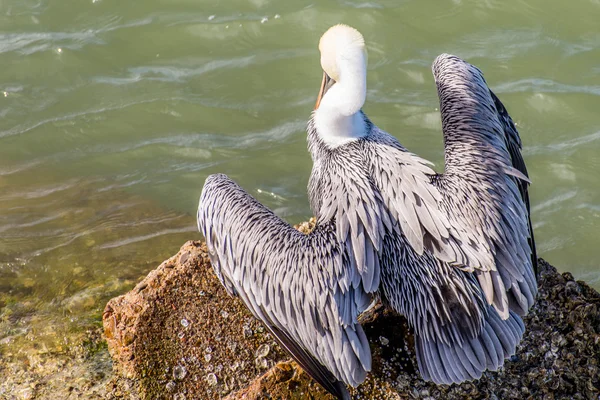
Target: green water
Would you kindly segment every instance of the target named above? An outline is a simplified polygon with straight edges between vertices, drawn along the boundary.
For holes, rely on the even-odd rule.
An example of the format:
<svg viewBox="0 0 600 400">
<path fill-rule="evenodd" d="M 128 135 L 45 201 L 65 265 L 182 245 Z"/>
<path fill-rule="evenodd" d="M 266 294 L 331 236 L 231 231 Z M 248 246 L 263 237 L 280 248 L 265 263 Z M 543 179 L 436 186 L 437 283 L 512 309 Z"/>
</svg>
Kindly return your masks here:
<svg viewBox="0 0 600 400">
<path fill-rule="evenodd" d="M 539 255 L 600 289 L 599 243 L 600 225 L 600 1 L 518 1 L 277 1 L 261 0 L 218 2 L 182 0 L 117 1 L 113 0 L 1 0 L 0 9 L 0 344 L 5 350 L 33 342 L 55 346 L 71 333 L 98 323 L 106 300 L 131 288 L 135 282 L 189 239 L 199 239 L 194 217 L 198 196 L 206 175 L 224 171 L 281 216 L 294 223 L 310 218 L 305 189 L 311 166 L 306 147 L 304 127 L 313 106 L 321 78 L 317 41 L 327 27 L 342 21 L 363 31 L 369 50 L 369 90 L 365 110 L 375 123 L 397 136 L 410 149 L 441 166 L 443 154 L 436 92 L 430 70 L 431 61 L 443 51 L 456 54 L 479 66 L 518 124 L 533 185 L 531 196 Z"/>
</svg>

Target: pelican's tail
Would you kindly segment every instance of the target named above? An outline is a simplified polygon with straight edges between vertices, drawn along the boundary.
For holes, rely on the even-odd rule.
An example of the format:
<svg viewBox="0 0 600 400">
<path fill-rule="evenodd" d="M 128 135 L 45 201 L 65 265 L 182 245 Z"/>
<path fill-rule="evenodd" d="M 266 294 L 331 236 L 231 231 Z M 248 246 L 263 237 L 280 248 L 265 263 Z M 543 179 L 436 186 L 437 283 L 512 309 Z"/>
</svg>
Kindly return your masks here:
<svg viewBox="0 0 600 400">
<path fill-rule="evenodd" d="M 465 339 L 461 345 L 455 343 L 450 345 L 439 341 L 428 340 L 422 336 L 415 337 L 416 353 L 419 369 L 423 379 L 432 381 L 437 384 L 446 384 L 457 383 L 473 379 L 479 379 L 486 369 L 495 371 L 503 365 L 505 359 L 515 354 L 516 348 L 521 339 L 525 329 L 523 322 L 517 314 L 511 311 L 508 319 L 502 320 L 494 308 L 489 306 L 487 318 L 479 336 L 472 339 Z"/>
</svg>

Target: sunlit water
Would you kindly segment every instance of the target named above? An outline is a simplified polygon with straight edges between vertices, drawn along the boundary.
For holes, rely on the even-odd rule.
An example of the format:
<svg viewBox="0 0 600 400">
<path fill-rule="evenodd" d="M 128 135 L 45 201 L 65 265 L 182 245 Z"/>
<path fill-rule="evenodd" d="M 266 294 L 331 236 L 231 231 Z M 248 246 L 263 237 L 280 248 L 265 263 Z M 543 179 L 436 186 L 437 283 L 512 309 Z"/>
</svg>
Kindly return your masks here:
<svg viewBox="0 0 600 400">
<path fill-rule="evenodd" d="M 365 110 L 375 123 L 397 136 L 406 147 L 442 166 L 443 154 L 437 96 L 429 65 L 442 51 L 456 54 L 479 66 L 518 124 L 532 181 L 532 212 L 540 256 L 600 288 L 599 256 L 600 212 L 600 1 L 526 1 L 325 1 L 321 2 L 260 0 L 219 2 L 180 0 L 118 1 L 114 0 L 0 1 L 0 345 L 5 346 L 33 340 L 51 345 L 68 333 L 98 322 L 106 300 L 131 288 L 135 282 L 189 239 L 199 239 L 194 214 L 202 183 L 209 173 L 224 172 L 293 224 L 311 217 L 305 189 L 311 166 L 304 131 L 322 76 L 316 44 L 321 33 L 333 23 L 346 22 L 359 28 L 367 39 L 369 54 L 369 91 Z"/>
</svg>

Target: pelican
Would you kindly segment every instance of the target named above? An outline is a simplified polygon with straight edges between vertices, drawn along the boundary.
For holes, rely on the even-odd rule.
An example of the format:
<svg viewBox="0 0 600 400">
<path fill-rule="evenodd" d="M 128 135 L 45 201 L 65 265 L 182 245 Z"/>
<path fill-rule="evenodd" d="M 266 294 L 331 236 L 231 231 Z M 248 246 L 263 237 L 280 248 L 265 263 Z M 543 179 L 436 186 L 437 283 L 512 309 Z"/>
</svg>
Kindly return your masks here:
<svg viewBox="0 0 600 400">
<path fill-rule="evenodd" d="M 484 370 L 497 370 L 515 350 L 525 330 L 521 316 L 526 315 L 537 294 L 535 245 L 529 216 L 528 175 L 520 152 L 521 142 L 514 124 L 500 100 L 489 89 L 480 69 L 454 56 L 443 54 L 435 59 L 432 69 L 439 96 L 445 151 L 444 173 L 436 173 L 427 161 L 408 151 L 392 136 L 375 126 L 361 110 L 366 98 L 367 55 L 362 34 L 347 25 L 332 26 L 319 41 L 323 78 L 316 105 L 307 128 L 308 146 L 314 164 L 308 186 L 311 208 L 317 220 L 315 230 L 306 235 L 297 231 L 223 174 L 208 176 L 202 191 L 197 217 L 216 274 L 229 293 L 238 296 L 307 373 L 339 399 L 350 399 L 346 385 L 358 386 L 371 369 L 370 344 L 356 318 L 376 299 L 406 317 L 414 332 L 417 364 L 422 377 L 440 385 L 480 378 Z"/>
</svg>

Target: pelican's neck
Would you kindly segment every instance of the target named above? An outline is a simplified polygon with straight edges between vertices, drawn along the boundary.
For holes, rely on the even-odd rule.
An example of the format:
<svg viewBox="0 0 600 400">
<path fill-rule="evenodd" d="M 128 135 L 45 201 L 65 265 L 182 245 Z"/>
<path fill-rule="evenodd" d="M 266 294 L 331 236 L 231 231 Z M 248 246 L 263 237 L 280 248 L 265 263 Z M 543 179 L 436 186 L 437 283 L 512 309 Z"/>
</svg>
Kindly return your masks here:
<svg viewBox="0 0 600 400">
<path fill-rule="evenodd" d="M 338 57 L 338 62 L 340 74 L 339 79 L 324 95 L 318 109 L 314 111 L 314 121 L 316 130 L 321 139 L 332 148 L 368 135 L 367 128 L 361 109 L 364 104 L 366 96 L 366 59 L 363 51 L 355 51 L 348 54 L 343 54 Z"/>
</svg>

